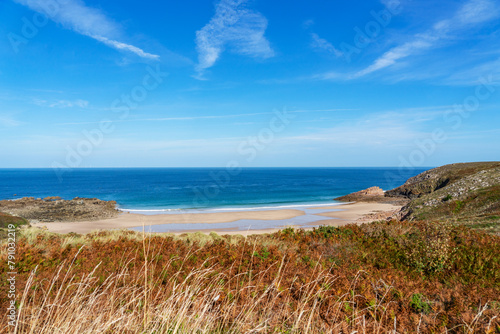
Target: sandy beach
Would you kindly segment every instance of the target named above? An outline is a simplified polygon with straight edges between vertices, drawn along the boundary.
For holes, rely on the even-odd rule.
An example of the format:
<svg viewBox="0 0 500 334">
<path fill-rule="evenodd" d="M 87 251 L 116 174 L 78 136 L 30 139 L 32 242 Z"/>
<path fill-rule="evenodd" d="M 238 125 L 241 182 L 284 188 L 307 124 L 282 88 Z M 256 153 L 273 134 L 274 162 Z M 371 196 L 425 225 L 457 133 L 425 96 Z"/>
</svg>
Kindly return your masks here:
<svg viewBox="0 0 500 334">
<path fill-rule="evenodd" d="M 318 209 L 328 209 L 343 210 L 341 211 L 334 211 L 322 213 L 318 213 L 317 215 L 322 216 L 336 218 L 345 221 L 353 222 L 363 218 L 368 215 L 373 215 L 378 213 L 389 212 L 399 210 L 401 206 L 392 204 L 371 202 L 358 202 L 354 203 L 346 204 L 334 206 L 318 207 Z"/>
<path fill-rule="evenodd" d="M 115 218 L 93 221 L 69 222 L 38 223 L 31 225 L 38 227 L 46 226 L 49 231 L 60 233 L 68 233 L 72 232 L 79 233 L 88 233 L 95 230 L 104 229 L 120 229 L 147 226 L 152 225 L 175 224 L 203 224 L 226 223 L 237 221 L 242 219 L 261 220 L 275 220 L 288 219 L 303 215 L 305 212 L 298 210 L 269 210 L 265 211 L 248 211 L 228 212 L 206 213 L 165 214 L 151 215 L 146 215 L 130 213 L 123 213 Z"/>
<path fill-rule="evenodd" d="M 278 210 L 250 211 L 203 213 L 190 213 L 147 215 L 128 213 L 123 213 L 114 218 L 94 221 L 41 223 L 31 224 L 35 227 L 47 228 L 50 232 L 63 233 L 88 233 L 96 230 L 123 229 L 153 225 L 175 224 L 213 224 L 217 223 L 219 228 L 212 229 L 207 225 L 207 229 L 201 228 L 196 230 L 204 232 L 215 231 L 219 233 L 240 234 L 270 233 L 279 229 L 277 228 L 252 229 L 247 231 L 232 227 L 225 228 L 219 224 L 234 222 L 241 220 L 259 220 L 263 221 L 286 220 L 305 215 L 305 211 L 293 209 L 282 209 Z M 359 221 L 365 222 L 371 220 L 366 218 L 382 212 L 391 212 L 400 208 L 399 206 L 381 203 L 366 203 L 360 202 L 314 208 L 321 210 L 333 210 L 316 214 L 322 225 L 328 225 L 339 226 Z M 194 232 L 191 228 L 185 231 Z M 318 225 L 311 223 L 305 225 Z M 328 217 L 333 219 L 323 219 Z"/>
</svg>

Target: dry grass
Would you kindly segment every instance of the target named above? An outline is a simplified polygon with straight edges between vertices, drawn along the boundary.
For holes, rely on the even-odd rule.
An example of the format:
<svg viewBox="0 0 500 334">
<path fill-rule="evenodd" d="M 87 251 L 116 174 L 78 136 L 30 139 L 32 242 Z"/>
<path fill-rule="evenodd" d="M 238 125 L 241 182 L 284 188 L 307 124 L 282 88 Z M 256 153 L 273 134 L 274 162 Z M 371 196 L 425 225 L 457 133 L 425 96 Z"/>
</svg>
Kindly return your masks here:
<svg viewBox="0 0 500 334">
<path fill-rule="evenodd" d="M 61 236 L 41 230 L 22 230 L 18 243 L 21 262 L 19 266 L 18 325 L 14 330 L 6 326 L 7 320 L 3 318 L 1 332 L 30 333 L 308 333 L 365 333 L 408 332 L 493 333 L 499 330 L 500 304 L 491 299 L 498 290 L 494 284 L 488 288 L 482 288 L 474 282 L 458 287 L 448 287 L 430 276 L 427 281 L 414 274 L 390 267 L 379 270 L 369 263 L 375 259 L 363 255 L 364 249 L 374 249 L 384 244 L 383 256 L 387 259 L 396 258 L 398 243 L 391 243 L 396 238 L 416 232 L 412 224 L 366 225 L 364 230 L 354 226 L 321 229 L 309 233 L 289 230 L 269 236 L 233 237 L 197 233 L 178 236 L 152 235 L 126 231 L 98 232 L 84 236 L 73 235 Z M 441 238 L 435 231 L 422 228 L 425 238 Z M 484 248 L 491 248 L 493 237 L 487 235 Z"/>
<path fill-rule="evenodd" d="M 74 233 L 64 234 L 60 234 L 51 232 L 46 229 L 27 227 L 18 231 L 18 236 L 24 238 L 25 242 L 41 249 L 47 248 L 49 245 L 45 243 L 38 243 L 37 240 L 41 238 L 46 239 L 56 238 L 61 241 L 61 249 L 70 246 L 76 246 L 88 243 L 92 241 L 97 242 L 108 242 L 122 240 L 124 239 L 129 240 L 141 241 L 145 238 L 142 232 L 134 232 L 126 229 L 108 230 L 107 231 L 99 230 L 94 231 L 88 234 L 78 234 Z M 215 232 L 206 233 L 198 232 L 191 233 L 185 233 L 178 235 L 170 233 L 147 233 L 146 235 L 185 241 L 189 243 L 196 243 L 200 245 L 208 244 L 218 240 L 224 239 Z M 236 244 L 245 240 L 245 237 L 241 235 L 232 235 L 227 238 L 229 243 Z M 6 238 L 0 239 L 0 248 L 7 242 Z"/>
<path fill-rule="evenodd" d="M 209 268 L 193 270 L 186 275 L 180 272 L 170 277 L 167 284 L 171 289 L 159 290 L 153 288 L 158 282 L 148 275 L 148 263 L 144 265 L 142 272 L 131 280 L 126 279 L 131 275 L 125 266 L 121 272 L 108 276 L 102 283 L 95 274 L 97 268 L 79 279 L 70 274 L 72 264 L 59 266 L 52 279 L 44 285 L 34 284 L 35 270 L 30 276 L 23 292 L 18 314 L 18 324 L 13 333 L 63 333 L 67 334 L 98 333 L 236 333 L 269 332 L 292 333 L 347 332 L 384 330 L 383 319 L 388 316 L 383 305 L 392 288 L 383 282 L 376 289 L 380 295 L 378 300 L 363 309 L 356 308 L 355 295 L 343 293 L 330 303 L 323 297 L 336 279 L 333 275 L 315 268 L 315 279 L 300 286 L 300 298 L 296 301 L 289 292 L 294 289 L 294 285 L 284 286 L 280 274 L 286 259 L 274 264 L 279 267 L 278 274 L 267 288 L 261 289 L 264 272 L 249 276 L 249 272 L 242 272 L 230 278 Z M 328 324 L 320 320 L 321 314 L 329 318 Z M 359 275 L 353 277 L 352 292 L 358 279 Z M 320 305 L 329 304 L 329 308 L 320 312 Z M 245 285 L 244 289 L 235 289 L 241 282 Z M 182 275 L 186 276 L 181 280 L 177 279 Z M 241 305 L 241 298 L 246 299 Z M 394 326 L 398 323 L 395 317 Z"/>
<path fill-rule="evenodd" d="M 288 292 L 294 287 L 283 285 L 281 272 L 286 258 L 272 265 L 279 266 L 278 273 L 270 285 L 262 289 L 264 273 L 241 272 L 233 277 L 227 277 L 211 268 L 194 269 L 187 274 L 180 271 L 171 276 L 166 284 L 170 289 L 158 290 L 153 287 L 161 282 L 148 275 L 150 263 L 146 262 L 139 275 L 134 275 L 132 281 L 126 266 L 118 273 L 109 276 L 102 282 L 95 274 L 97 267 L 79 279 L 70 274 L 75 258 L 68 264 L 59 265 L 51 280 L 45 284 L 34 284 L 36 270 L 31 273 L 25 286 L 18 311 L 18 325 L 14 333 L 161 333 L 228 333 L 267 332 L 271 330 L 282 332 L 315 332 L 328 330 L 316 322 L 319 315 L 319 304 L 325 302 L 322 298 L 336 277 L 315 267 L 315 279 L 300 287 L 301 296 L 297 303 Z M 345 294 L 337 299 L 327 311 L 333 323 L 339 322 L 335 327 L 341 329 L 348 320 L 351 328 L 366 325 L 366 319 L 355 310 L 347 320 L 338 311 L 351 302 L 352 296 Z M 246 286 L 242 290 L 233 287 L 242 285 Z M 378 312 L 377 305 L 373 305 L 373 312 Z M 291 304 L 296 304 L 293 310 L 289 309 Z M 284 300 L 279 295 L 288 295 Z M 242 297 L 246 301 L 241 305 Z M 144 248 L 147 252 L 147 241 Z"/>
</svg>

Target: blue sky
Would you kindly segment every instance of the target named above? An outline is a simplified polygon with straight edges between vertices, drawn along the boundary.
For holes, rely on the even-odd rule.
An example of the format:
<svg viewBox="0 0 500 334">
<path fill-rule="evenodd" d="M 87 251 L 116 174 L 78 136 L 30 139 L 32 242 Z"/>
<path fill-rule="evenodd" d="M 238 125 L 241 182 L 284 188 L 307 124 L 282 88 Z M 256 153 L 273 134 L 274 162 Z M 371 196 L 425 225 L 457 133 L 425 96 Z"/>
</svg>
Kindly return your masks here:
<svg viewBox="0 0 500 334">
<path fill-rule="evenodd" d="M 432 166 L 465 161 L 500 160 L 500 2 L 495 0 L 429 1 L 384 0 L 374 1 L 299 1 L 189 0 L 183 1 L 5 0 L 0 6 L 0 167 L 207 167 L 234 164 L 246 166 Z"/>
</svg>

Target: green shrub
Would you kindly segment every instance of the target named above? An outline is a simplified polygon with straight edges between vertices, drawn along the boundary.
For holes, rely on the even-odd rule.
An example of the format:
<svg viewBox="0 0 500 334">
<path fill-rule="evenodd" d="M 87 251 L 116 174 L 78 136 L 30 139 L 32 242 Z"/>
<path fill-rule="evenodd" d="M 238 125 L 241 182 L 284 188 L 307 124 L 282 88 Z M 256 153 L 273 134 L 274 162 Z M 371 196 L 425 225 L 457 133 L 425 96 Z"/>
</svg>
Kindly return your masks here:
<svg viewBox="0 0 500 334">
<path fill-rule="evenodd" d="M 353 231 L 351 229 L 347 228 L 341 228 L 333 226 L 321 226 L 316 229 L 316 227 L 313 231 L 313 234 L 319 235 L 328 238 L 335 236 L 343 236 L 347 237 L 353 235 Z"/>
<path fill-rule="evenodd" d="M 452 196 L 449 194 L 443 198 L 443 201 L 448 201 L 452 199 Z"/>
<path fill-rule="evenodd" d="M 425 302 L 425 298 L 423 294 L 417 293 L 418 294 L 413 294 L 410 301 L 410 305 L 412 309 L 418 313 L 421 313 L 428 314 L 432 311 L 432 307 L 430 303 L 426 301 Z"/>
<path fill-rule="evenodd" d="M 23 218 L 11 215 L 6 213 L 0 212 L 0 228 L 6 228 L 11 224 L 16 226 L 17 227 L 21 225 L 25 225 L 29 223 Z"/>
<path fill-rule="evenodd" d="M 456 201 L 455 204 L 455 209 L 453 211 L 454 213 L 458 213 L 464 206 L 466 204 L 462 201 Z"/>
<path fill-rule="evenodd" d="M 407 263 L 411 267 L 420 272 L 431 273 L 442 271 L 451 267 L 451 259 L 453 252 L 453 248 L 451 245 L 450 227 L 444 224 L 427 224 L 423 225 L 423 229 L 410 232 L 403 237 L 402 243 Z"/>
</svg>

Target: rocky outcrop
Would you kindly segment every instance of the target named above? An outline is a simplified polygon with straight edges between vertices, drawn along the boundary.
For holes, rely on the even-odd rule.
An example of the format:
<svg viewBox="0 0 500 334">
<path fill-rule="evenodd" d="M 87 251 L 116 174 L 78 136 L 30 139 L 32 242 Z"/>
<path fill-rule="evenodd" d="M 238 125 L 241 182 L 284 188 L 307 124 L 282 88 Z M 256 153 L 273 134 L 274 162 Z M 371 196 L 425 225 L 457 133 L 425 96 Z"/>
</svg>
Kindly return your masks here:
<svg viewBox="0 0 500 334">
<path fill-rule="evenodd" d="M 374 186 L 366 189 L 343 196 L 334 199 L 338 201 L 349 202 L 376 202 L 396 204 L 404 204 L 408 202 L 405 198 L 390 198 L 386 197 L 383 190 L 379 187 Z"/>
<path fill-rule="evenodd" d="M 0 211 L 27 219 L 31 222 L 44 222 L 97 220 L 115 217 L 120 213 L 116 208 L 116 201 L 105 201 L 93 198 L 75 198 L 72 200 L 63 200 L 58 197 L 49 197 L 42 199 L 37 199 L 30 197 L 13 200 L 4 200 L 0 201 Z"/>
<path fill-rule="evenodd" d="M 377 197 L 384 197 L 384 191 L 379 187 L 374 186 L 363 190 L 346 195 L 341 197 L 335 198 L 335 200 L 344 201 L 361 201 L 371 199 L 373 199 Z"/>
<path fill-rule="evenodd" d="M 373 187 L 367 188 L 367 189 L 356 192 L 355 194 L 357 194 L 361 196 L 369 196 L 367 197 L 374 196 L 384 196 L 384 191 L 379 187 L 375 186 Z"/>
</svg>

